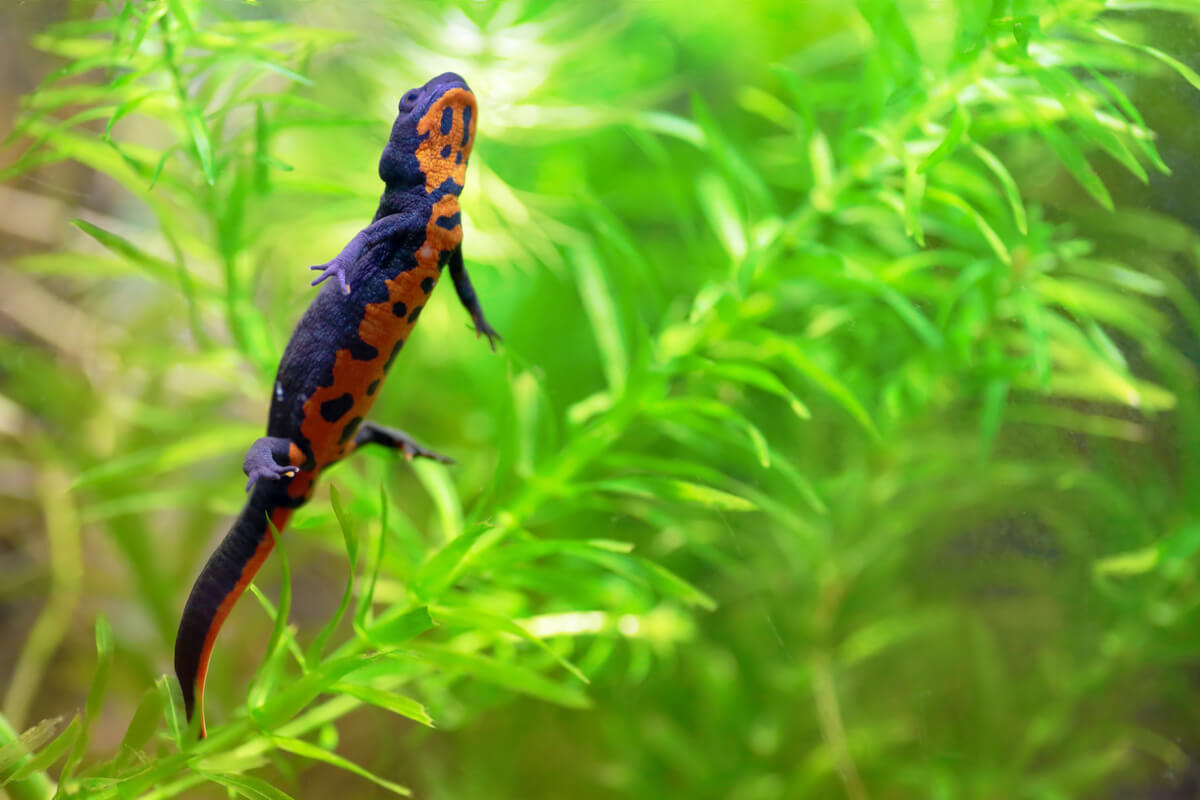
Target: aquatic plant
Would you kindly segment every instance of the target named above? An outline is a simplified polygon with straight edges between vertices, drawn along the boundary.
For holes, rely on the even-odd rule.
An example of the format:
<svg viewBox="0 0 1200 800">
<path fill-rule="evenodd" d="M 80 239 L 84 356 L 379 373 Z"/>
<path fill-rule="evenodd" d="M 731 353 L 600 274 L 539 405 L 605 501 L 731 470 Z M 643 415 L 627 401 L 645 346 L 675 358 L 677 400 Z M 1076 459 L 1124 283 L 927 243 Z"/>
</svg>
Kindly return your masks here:
<svg viewBox="0 0 1200 800">
<path fill-rule="evenodd" d="M 55 165 L 82 164 L 105 199 L 70 200 L 76 233 L 8 260 L 0 359 L 0 449 L 31 487 L 4 505 L 4 526 L 45 533 L 16 545 L 47 576 L 2 592 L 48 598 L 13 661 L 0 770 L 10 796 L 171 797 L 208 782 L 244 797 L 324 796 L 312 762 L 352 772 L 386 791 L 434 796 L 1081 797 L 1191 773 L 1193 754 L 1198 461 L 1196 232 L 1161 211 L 1192 157 L 1159 146 L 1190 124 L 1200 77 L 1179 59 L 1200 6 L 1188 1 L 859 3 L 854 7 L 785 3 L 600 5 L 387 3 L 292 10 L 196 0 L 88 3 L 32 41 L 62 63 L 25 99 L 7 177 L 23 192 L 54 194 Z M 285 538 L 278 558 L 225 631 L 209 684 L 210 738 L 194 743 L 165 670 L 180 606 L 196 567 L 241 500 L 240 454 L 257 435 L 279 349 L 309 297 L 306 268 L 333 255 L 375 207 L 377 150 L 399 90 L 447 68 L 466 74 L 482 101 L 479 137 L 464 205 L 468 264 L 506 347 L 497 358 L 472 338 L 448 294 L 433 303 L 374 412 L 459 460 L 453 468 L 374 455 L 340 467 Z M 93 676 L 80 713 L 60 697 L 86 670 Z M 98 657 L 81 655 L 82 624 L 95 629 Z"/>
</svg>

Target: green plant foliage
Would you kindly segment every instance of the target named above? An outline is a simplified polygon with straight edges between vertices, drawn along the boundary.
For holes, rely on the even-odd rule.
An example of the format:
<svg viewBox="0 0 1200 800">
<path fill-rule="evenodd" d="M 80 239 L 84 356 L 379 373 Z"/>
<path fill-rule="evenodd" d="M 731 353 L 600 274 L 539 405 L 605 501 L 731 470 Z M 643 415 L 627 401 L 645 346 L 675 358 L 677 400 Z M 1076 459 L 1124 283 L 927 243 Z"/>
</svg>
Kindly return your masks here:
<svg viewBox="0 0 1200 800">
<path fill-rule="evenodd" d="M 1200 4 L 1184 0 L 689 4 L 391 3 L 300 5 L 203 0 L 111 0 L 84 4 L 32 41 L 62 64 L 25 98 L 4 177 L 28 192 L 50 168 L 73 162 L 104 178 L 106 206 L 81 202 L 59 248 L 8 258 L 7 287 L 31 306 L 0 344 L 0 452 L 27 480 L 10 516 L 40 517 L 45 539 L 18 544 L 45 557 L 45 605 L 18 648 L 0 723 L 0 780 L 13 798 L 318 797 L 345 783 L 356 796 L 491 797 L 1098 797 L 1125 786 L 1136 795 L 1198 775 L 1196 507 L 1200 492 L 1198 233 L 1145 203 L 1175 168 L 1153 123 L 1193 118 L 1200 78 L 1164 31 L 1200 22 Z M 186 589 L 241 498 L 240 457 L 259 431 L 281 346 L 311 296 L 307 265 L 325 261 L 369 218 L 379 187 L 373 166 L 399 94 L 447 68 L 465 74 L 481 100 L 479 140 L 463 198 L 466 256 L 485 306 L 506 341 L 498 356 L 474 339 L 448 294 L 430 306 L 373 411 L 458 460 L 454 467 L 362 453 L 330 474 L 221 634 L 208 684 L 209 738 L 197 743 L 165 667 Z M 81 644 L 93 621 L 98 662 Z M 70 682 L 47 668 L 68 657 Z"/>
</svg>

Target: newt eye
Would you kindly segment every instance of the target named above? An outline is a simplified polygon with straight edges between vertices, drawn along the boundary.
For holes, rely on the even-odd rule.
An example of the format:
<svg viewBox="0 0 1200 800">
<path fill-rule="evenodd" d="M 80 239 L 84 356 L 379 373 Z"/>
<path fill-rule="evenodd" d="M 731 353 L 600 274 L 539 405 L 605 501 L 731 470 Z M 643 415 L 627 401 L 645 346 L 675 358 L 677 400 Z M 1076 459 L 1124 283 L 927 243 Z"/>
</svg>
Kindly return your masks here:
<svg viewBox="0 0 1200 800">
<path fill-rule="evenodd" d="M 419 99 L 420 96 L 418 91 L 414 89 L 405 94 L 402 98 L 399 104 L 399 110 L 402 112 L 406 112 L 411 111 Z"/>
</svg>

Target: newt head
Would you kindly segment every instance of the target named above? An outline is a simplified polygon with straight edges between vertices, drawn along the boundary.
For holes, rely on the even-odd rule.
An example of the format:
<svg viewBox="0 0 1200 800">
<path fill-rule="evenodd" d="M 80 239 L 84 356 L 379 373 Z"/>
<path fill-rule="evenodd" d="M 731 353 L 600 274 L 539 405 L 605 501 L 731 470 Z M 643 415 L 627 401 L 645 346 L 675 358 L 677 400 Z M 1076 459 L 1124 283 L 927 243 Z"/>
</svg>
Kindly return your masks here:
<svg viewBox="0 0 1200 800">
<path fill-rule="evenodd" d="M 408 91 L 401 99 L 396 120 L 379 164 L 379 174 L 391 191 L 407 191 L 422 190 L 426 194 L 459 194 L 464 186 L 467 163 L 473 145 L 477 115 L 475 97 L 463 79 L 455 73 L 445 73 L 432 79 L 423 86 Z"/>
</svg>

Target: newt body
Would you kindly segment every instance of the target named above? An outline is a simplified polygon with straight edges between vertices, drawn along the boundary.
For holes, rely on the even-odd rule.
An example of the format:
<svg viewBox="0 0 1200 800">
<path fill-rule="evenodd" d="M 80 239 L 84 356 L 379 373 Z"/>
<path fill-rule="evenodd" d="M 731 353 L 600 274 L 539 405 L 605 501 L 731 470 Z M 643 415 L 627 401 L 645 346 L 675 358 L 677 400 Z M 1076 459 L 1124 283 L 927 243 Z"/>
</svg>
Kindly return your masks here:
<svg viewBox="0 0 1200 800">
<path fill-rule="evenodd" d="M 328 264 L 312 267 L 323 271 L 313 284 L 325 283 L 298 324 L 286 348 L 274 383 L 266 436 L 253 443 L 244 462 L 250 496 L 241 515 L 205 565 L 186 602 L 175 645 L 175 666 L 189 719 L 199 709 L 201 737 L 204 733 L 203 690 L 211 651 L 221 624 L 274 546 L 271 526 L 282 532 L 294 509 L 308 501 L 319 473 L 364 444 L 379 444 L 403 451 L 406 456 L 449 460 L 419 445 L 405 433 L 364 421 L 385 375 L 402 348 L 444 268 L 448 266 L 460 300 L 473 318 L 477 332 L 493 340 L 496 334 L 487 323 L 463 265 L 459 200 L 476 125 L 476 99 L 461 77 L 448 72 L 405 94 L 378 168 L 385 188 L 373 221 Z"/>
</svg>

